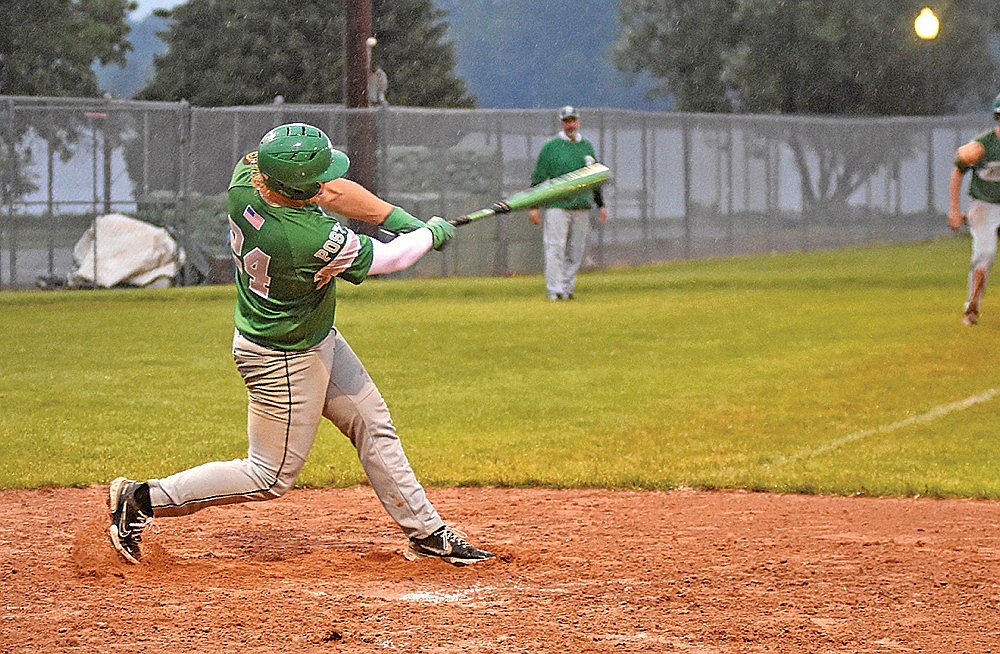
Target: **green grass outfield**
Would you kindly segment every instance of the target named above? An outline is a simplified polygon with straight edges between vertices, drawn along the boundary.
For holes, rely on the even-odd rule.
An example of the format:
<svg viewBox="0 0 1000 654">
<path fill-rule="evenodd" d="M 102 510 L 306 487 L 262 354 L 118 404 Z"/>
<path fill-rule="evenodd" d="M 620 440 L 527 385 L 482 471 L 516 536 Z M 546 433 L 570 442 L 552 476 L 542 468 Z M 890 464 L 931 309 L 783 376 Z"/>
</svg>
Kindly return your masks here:
<svg viewBox="0 0 1000 654">
<path fill-rule="evenodd" d="M 425 485 L 585 486 L 639 488 L 741 488 L 787 492 L 999 498 L 1000 494 L 1000 373 L 1000 299 L 988 288 L 982 323 L 971 329 L 959 322 L 969 250 L 968 238 L 950 238 L 929 243 L 810 253 L 682 262 L 583 274 L 575 302 L 547 303 L 540 277 L 414 280 L 386 279 L 339 287 L 338 325 L 367 366 L 386 397 L 414 468 Z M 238 458 L 245 454 L 245 392 L 230 356 L 233 291 L 230 286 L 153 290 L 0 293 L 0 488 L 103 483 L 120 474 L 142 479 L 160 476 L 209 460 Z M 352 447 L 333 427 L 324 423 L 300 484 L 351 486 L 364 480 Z"/>
</svg>

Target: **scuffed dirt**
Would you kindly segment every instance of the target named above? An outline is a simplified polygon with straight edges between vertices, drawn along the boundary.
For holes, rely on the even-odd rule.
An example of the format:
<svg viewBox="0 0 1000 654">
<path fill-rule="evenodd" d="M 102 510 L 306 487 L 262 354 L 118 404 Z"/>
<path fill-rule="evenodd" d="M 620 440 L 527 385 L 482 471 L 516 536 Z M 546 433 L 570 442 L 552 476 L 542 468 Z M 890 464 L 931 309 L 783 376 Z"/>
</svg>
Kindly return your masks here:
<svg viewBox="0 0 1000 654">
<path fill-rule="evenodd" d="M 408 563 L 400 554 L 405 543 L 368 488 L 296 490 L 277 501 L 204 510 L 193 516 L 160 520 L 144 534 L 144 564 L 130 567 L 120 560 L 106 539 L 105 487 L 0 492 L 0 652 L 224 652 L 228 654 L 315 652 L 535 653 L 644 652 L 752 653 L 759 652 L 1000 653 L 1000 502 L 795 496 L 734 492 L 652 492 L 477 488 L 428 490 L 444 519 L 465 529 L 472 541 L 496 552 L 499 560 L 460 569 L 431 559 Z"/>
</svg>

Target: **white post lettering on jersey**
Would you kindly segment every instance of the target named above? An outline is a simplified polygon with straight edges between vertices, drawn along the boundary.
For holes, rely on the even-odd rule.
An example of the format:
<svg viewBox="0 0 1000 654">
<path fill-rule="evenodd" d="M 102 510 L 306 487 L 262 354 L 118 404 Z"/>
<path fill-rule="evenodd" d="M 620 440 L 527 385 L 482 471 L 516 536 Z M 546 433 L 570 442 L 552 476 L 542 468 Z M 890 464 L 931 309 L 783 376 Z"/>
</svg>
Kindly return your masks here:
<svg viewBox="0 0 1000 654">
<path fill-rule="evenodd" d="M 345 232 L 338 225 L 331 230 L 327 240 L 321 249 L 314 253 L 315 257 L 326 263 L 330 262 L 333 255 L 337 255 L 340 251 L 347 238 Z"/>
<path fill-rule="evenodd" d="M 314 275 L 314 280 L 317 284 L 317 288 L 321 288 L 331 281 L 335 277 L 350 267 L 361 250 L 361 242 L 357 235 L 352 232 L 341 235 L 348 240 L 340 249 L 336 257 L 329 259 L 325 259 L 329 262 Z"/>
</svg>

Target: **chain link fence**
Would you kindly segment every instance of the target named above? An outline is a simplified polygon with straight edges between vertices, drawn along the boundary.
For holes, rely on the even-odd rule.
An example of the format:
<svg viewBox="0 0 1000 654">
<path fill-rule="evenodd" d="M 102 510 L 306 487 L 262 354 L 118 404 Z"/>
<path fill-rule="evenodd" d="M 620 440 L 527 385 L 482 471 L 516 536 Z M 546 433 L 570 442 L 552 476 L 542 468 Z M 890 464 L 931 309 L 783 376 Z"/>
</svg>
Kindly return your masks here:
<svg viewBox="0 0 1000 654">
<path fill-rule="evenodd" d="M 187 253 L 185 263 L 173 284 L 226 282 L 230 279 L 224 194 L 236 159 L 255 148 L 263 132 L 280 123 L 302 121 L 319 126 L 344 151 L 359 116 L 367 127 L 376 193 L 421 218 L 460 216 L 527 186 L 537 151 L 560 128 L 554 110 L 450 110 L 385 107 L 351 111 L 339 105 L 276 105 L 204 109 L 181 103 L 0 96 L 0 288 L 59 287 L 77 271 L 74 247 L 98 215 L 121 213 L 167 229 Z M 677 259 L 831 248 L 869 243 L 920 240 L 944 235 L 950 173 L 955 149 L 989 127 L 983 115 L 918 118 L 835 118 L 658 113 L 583 108 L 581 129 L 615 177 L 603 188 L 610 220 L 594 229 L 585 267 L 597 268 Z M 541 231 L 518 213 L 469 225 L 441 255 L 426 258 L 405 274 L 426 276 L 534 274 L 542 270 Z M 95 239 L 92 261 L 100 260 L 100 239 Z"/>
</svg>

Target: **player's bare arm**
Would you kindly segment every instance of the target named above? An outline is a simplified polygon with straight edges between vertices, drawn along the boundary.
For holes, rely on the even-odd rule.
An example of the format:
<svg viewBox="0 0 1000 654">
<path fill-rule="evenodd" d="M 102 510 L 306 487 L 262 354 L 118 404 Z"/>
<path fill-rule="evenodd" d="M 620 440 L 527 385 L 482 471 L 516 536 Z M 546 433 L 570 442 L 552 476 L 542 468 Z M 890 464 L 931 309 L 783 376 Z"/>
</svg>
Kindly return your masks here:
<svg viewBox="0 0 1000 654">
<path fill-rule="evenodd" d="M 312 201 L 325 211 L 337 214 L 346 218 L 377 225 L 381 225 L 396 207 L 389 203 L 379 198 L 359 184 L 344 178 L 339 178 L 321 184 L 319 192 Z"/>
<path fill-rule="evenodd" d="M 965 220 L 964 216 L 960 210 L 960 195 L 961 185 L 964 174 L 957 166 L 952 171 L 950 181 L 949 190 L 950 206 L 947 219 L 947 224 L 953 231 L 957 231 Z"/>
<path fill-rule="evenodd" d="M 947 224 L 953 231 L 957 231 L 965 220 L 965 216 L 960 212 L 960 193 L 962 180 L 966 171 L 980 162 L 985 154 L 985 148 L 982 143 L 974 140 L 959 147 L 956 152 L 955 159 L 955 167 L 952 171 L 949 188 L 949 195 L 950 203 Z"/>
</svg>

